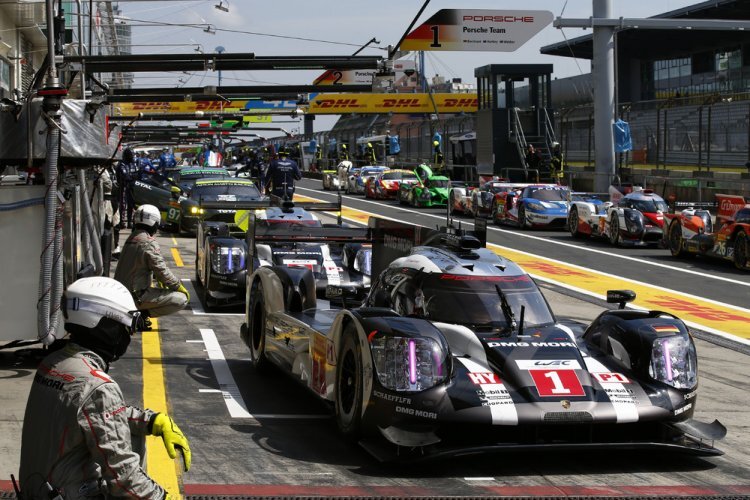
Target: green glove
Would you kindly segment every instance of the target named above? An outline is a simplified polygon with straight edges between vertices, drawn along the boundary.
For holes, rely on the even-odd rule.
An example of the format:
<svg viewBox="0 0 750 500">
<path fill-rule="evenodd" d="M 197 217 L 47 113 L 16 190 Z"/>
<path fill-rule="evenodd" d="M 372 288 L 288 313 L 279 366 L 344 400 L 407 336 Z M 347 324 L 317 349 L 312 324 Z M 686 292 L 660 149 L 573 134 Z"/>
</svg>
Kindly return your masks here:
<svg viewBox="0 0 750 500">
<path fill-rule="evenodd" d="M 178 289 L 175 291 L 185 294 L 188 303 L 190 300 L 190 295 L 188 291 L 185 286 L 181 283 L 180 282 Z"/>
<path fill-rule="evenodd" d="M 160 413 L 153 416 L 152 429 L 152 435 L 157 436 L 161 436 L 168 454 L 172 459 L 176 459 L 178 450 L 182 452 L 184 468 L 185 472 L 189 470 L 191 465 L 191 453 L 188 441 L 182 432 L 172 419 L 167 414 Z"/>
</svg>

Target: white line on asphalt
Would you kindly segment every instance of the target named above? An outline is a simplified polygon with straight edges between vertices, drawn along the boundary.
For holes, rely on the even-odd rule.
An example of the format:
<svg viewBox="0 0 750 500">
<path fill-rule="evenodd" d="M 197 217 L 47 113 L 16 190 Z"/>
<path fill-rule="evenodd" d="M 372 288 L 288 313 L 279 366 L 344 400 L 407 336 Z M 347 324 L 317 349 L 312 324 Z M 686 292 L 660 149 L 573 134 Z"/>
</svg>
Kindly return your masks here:
<svg viewBox="0 0 750 500">
<path fill-rule="evenodd" d="M 202 393 L 222 393 L 222 391 L 218 389 L 199 389 L 199 392 Z"/>
<path fill-rule="evenodd" d="M 493 477 L 465 477 L 464 480 L 469 481 L 493 481 L 496 479 Z"/>
<path fill-rule="evenodd" d="M 256 414 L 252 416 L 257 420 L 260 419 L 325 419 L 329 419 L 332 417 L 330 415 L 320 414 L 298 415 L 292 414 Z"/>
<path fill-rule="evenodd" d="M 228 410 L 232 418 L 255 418 L 249 412 L 237 386 L 225 358 L 222 350 L 214 332 L 212 329 L 199 329 L 205 345 L 208 356 Z"/>
<path fill-rule="evenodd" d="M 510 231 L 506 229 L 489 226 L 488 224 L 487 229 L 501 233 L 508 233 L 520 237 L 541 241 L 545 243 L 558 245 L 625 260 L 636 262 L 640 265 L 644 265 L 644 260 L 637 258 L 613 253 L 601 250 L 559 241 L 552 240 L 542 237 L 515 231 Z M 750 282 L 743 281 L 725 277 L 713 275 L 697 271 L 677 267 L 661 263 L 649 261 L 645 264 L 657 267 L 694 275 L 702 277 L 750 287 Z M 422 212 L 402 207 L 398 207 L 398 209 L 413 214 L 437 219 L 445 221 L 447 217 Z M 379 206 L 384 206 L 381 203 L 348 195 L 344 197 Z M 462 219 L 456 219 L 461 221 L 462 225 L 469 225 L 473 227 L 473 222 L 466 221 Z M 317 190 L 306 188 L 297 188 L 300 190 L 305 190 L 320 194 Z M 382 215 L 369 213 L 370 212 L 362 211 L 369 214 L 383 217 Z"/>
<path fill-rule="evenodd" d="M 202 340 L 186 340 L 186 343 L 204 343 L 204 341 Z"/>
</svg>

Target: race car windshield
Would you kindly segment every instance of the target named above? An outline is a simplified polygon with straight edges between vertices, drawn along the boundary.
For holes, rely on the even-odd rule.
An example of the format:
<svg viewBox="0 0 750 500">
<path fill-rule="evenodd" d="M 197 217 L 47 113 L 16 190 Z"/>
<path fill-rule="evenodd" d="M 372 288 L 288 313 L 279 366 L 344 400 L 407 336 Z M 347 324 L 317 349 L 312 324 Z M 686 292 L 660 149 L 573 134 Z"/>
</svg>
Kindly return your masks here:
<svg viewBox="0 0 750 500">
<path fill-rule="evenodd" d="M 643 199 L 629 199 L 626 204 L 626 206 L 634 209 L 644 213 L 667 212 L 668 210 L 668 206 L 665 201 L 661 200 Z"/>
<path fill-rule="evenodd" d="M 402 179 L 409 180 L 411 179 L 416 180 L 416 176 L 411 172 L 387 172 L 382 175 L 382 180 L 398 180 Z"/>
<path fill-rule="evenodd" d="M 427 187 L 434 188 L 447 188 L 449 185 L 449 181 L 444 179 L 428 179 L 425 183 Z"/>
<path fill-rule="evenodd" d="M 566 201 L 568 198 L 567 190 L 557 189 L 537 189 L 532 191 L 525 197 L 529 197 L 537 200 L 544 201 Z"/>
<path fill-rule="evenodd" d="M 509 191 L 509 188 L 506 186 L 502 186 L 492 185 L 487 189 L 494 194 Z"/>
<path fill-rule="evenodd" d="M 503 311 L 502 296 L 504 295 L 516 321 L 520 321 L 521 313 L 521 306 L 525 306 L 524 317 L 524 326 L 535 327 L 553 324 L 554 320 L 547 304 L 535 283 L 527 276 L 464 276 L 445 274 L 437 274 L 425 277 L 422 286 L 426 315 L 432 321 L 461 324 L 477 329 L 506 330 L 512 328 L 508 317 Z M 499 285 L 502 295 L 497 290 Z"/>
<path fill-rule="evenodd" d="M 194 187 L 191 193 L 191 198 L 198 200 L 211 201 L 250 201 L 259 199 L 261 195 L 257 188 L 253 185 L 245 184 L 240 185 L 236 184 L 216 184 L 214 185 L 198 185 Z"/>
</svg>

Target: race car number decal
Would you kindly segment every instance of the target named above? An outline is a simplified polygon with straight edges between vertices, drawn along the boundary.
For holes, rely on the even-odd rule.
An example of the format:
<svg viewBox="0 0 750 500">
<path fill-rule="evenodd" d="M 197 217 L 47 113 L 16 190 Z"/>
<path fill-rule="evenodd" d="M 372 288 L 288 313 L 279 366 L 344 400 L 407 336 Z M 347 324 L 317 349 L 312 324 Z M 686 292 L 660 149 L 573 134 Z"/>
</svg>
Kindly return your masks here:
<svg viewBox="0 0 750 500">
<path fill-rule="evenodd" d="M 283 264 L 292 267 L 306 267 L 311 270 L 313 270 L 313 266 L 317 264 L 317 260 L 295 259 L 283 259 Z"/>
<path fill-rule="evenodd" d="M 602 384 L 626 383 L 630 383 L 629 379 L 624 375 L 620 373 L 612 372 L 592 372 L 591 375 L 595 378 Z"/>
<path fill-rule="evenodd" d="M 534 382 L 540 397 L 580 396 L 584 396 L 585 392 L 574 370 L 530 370 L 529 372 Z"/>
</svg>

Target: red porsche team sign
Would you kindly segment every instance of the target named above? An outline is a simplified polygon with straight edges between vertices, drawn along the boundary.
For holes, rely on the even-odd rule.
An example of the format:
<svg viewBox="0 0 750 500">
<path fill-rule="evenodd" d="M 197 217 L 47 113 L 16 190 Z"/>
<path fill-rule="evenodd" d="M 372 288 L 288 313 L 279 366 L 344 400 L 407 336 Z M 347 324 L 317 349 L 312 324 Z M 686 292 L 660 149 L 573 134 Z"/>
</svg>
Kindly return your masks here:
<svg viewBox="0 0 750 500">
<path fill-rule="evenodd" d="M 442 9 L 409 34 L 398 49 L 405 51 L 493 51 L 509 52 L 515 51 L 554 20 L 552 12 L 544 11 L 493 10 L 478 9 Z"/>
</svg>

